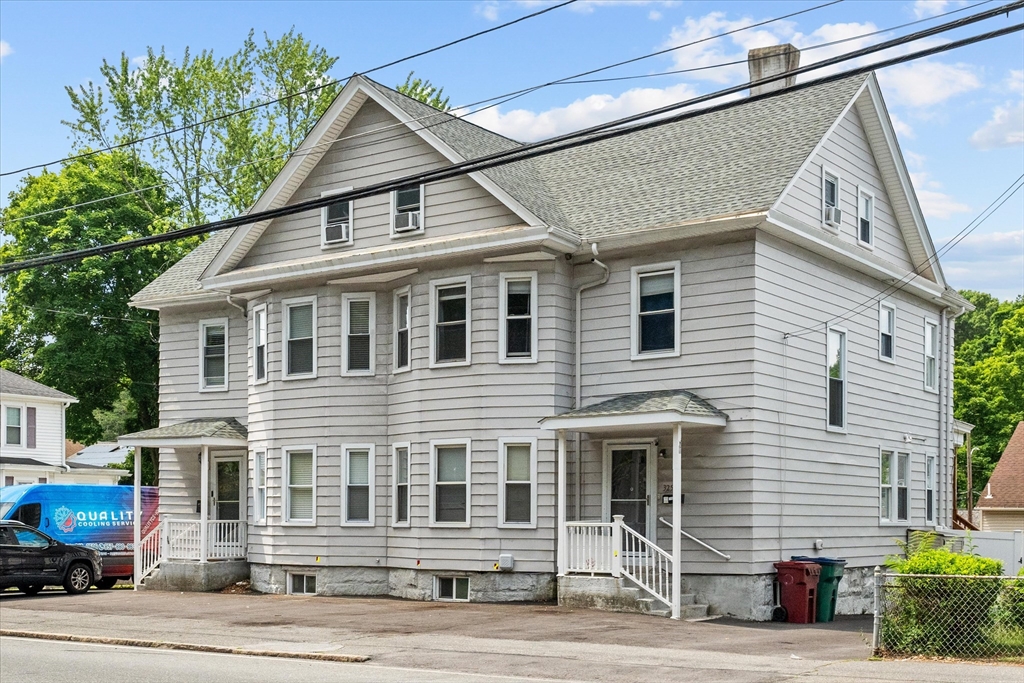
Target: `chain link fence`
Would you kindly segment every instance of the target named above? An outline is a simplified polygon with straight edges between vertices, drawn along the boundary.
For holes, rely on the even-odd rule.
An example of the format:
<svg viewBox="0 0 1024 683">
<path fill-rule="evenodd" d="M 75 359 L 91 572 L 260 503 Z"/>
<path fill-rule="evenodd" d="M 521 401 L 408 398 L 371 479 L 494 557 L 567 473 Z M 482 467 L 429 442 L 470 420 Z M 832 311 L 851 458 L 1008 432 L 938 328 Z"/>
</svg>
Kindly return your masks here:
<svg viewBox="0 0 1024 683">
<path fill-rule="evenodd" d="M 914 575 L 876 572 L 874 647 L 876 654 L 883 656 L 924 656 L 1004 660 L 1024 663 L 1024 578 L 991 576 Z"/>
</svg>

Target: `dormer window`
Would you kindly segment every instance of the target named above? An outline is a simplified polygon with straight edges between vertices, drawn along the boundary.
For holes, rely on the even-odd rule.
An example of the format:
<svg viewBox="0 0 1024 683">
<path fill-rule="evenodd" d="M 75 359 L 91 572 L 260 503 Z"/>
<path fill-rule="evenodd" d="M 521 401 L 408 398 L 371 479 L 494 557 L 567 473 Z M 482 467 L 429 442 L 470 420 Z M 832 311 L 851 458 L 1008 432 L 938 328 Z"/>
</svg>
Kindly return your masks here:
<svg viewBox="0 0 1024 683">
<path fill-rule="evenodd" d="M 423 185 L 414 185 L 398 189 L 392 192 L 392 234 L 396 236 L 413 233 L 423 233 Z"/>
<path fill-rule="evenodd" d="M 322 248 L 333 247 L 349 245 L 353 243 L 353 201 L 344 200 L 321 208 L 321 230 Z M 328 196 L 332 194 L 338 194 L 349 190 L 352 188 L 343 188 L 322 193 L 321 196 Z"/>
<path fill-rule="evenodd" d="M 822 200 L 823 214 L 822 219 L 824 224 L 837 229 L 841 225 L 842 219 L 842 212 L 840 206 L 840 180 L 838 175 L 824 168 L 822 179 Z"/>
</svg>

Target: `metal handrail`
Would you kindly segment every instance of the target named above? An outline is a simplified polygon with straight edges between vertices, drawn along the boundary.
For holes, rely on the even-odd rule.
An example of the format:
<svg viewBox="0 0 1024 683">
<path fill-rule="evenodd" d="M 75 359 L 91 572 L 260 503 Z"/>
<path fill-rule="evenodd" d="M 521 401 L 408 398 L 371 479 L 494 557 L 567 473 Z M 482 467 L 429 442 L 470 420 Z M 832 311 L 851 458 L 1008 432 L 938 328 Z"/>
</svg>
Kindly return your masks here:
<svg viewBox="0 0 1024 683">
<path fill-rule="evenodd" d="M 696 543 L 718 555 L 726 560 L 731 560 L 731 556 L 720 551 L 683 530 L 679 529 L 677 530 L 672 524 L 662 517 L 657 520 L 667 526 L 674 531 L 678 531 L 681 535 L 685 536 Z"/>
</svg>

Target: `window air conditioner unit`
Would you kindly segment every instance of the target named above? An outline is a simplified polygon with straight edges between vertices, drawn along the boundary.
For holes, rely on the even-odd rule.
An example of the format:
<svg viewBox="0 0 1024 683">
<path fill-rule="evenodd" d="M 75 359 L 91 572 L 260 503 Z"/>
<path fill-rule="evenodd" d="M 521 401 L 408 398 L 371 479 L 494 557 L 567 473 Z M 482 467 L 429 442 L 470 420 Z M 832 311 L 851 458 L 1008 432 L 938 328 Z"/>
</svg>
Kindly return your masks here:
<svg viewBox="0 0 1024 683">
<path fill-rule="evenodd" d="M 418 211 L 412 211 L 397 213 L 394 218 L 394 233 L 401 233 L 417 231 L 420 226 L 420 215 Z"/>
<path fill-rule="evenodd" d="M 839 226 L 842 221 L 842 210 L 837 207 L 825 207 L 825 222 L 830 225 Z"/>
<path fill-rule="evenodd" d="M 348 241 L 349 237 L 349 231 L 350 227 L 348 221 L 328 222 L 325 227 L 325 234 L 327 243 Z"/>
</svg>

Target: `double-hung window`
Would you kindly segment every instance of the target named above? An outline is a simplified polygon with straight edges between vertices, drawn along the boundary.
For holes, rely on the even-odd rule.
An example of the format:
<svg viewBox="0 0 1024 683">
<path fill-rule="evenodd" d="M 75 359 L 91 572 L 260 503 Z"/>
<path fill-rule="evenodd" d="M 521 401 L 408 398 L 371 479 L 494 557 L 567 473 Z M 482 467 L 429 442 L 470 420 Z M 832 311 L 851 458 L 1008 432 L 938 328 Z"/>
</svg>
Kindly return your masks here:
<svg viewBox="0 0 1024 683">
<path fill-rule="evenodd" d="M 394 312 L 394 363 L 395 371 L 402 371 L 410 369 L 410 363 L 411 295 L 409 286 L 395 291 L 393 308 Z"/>
<path fill-rule="evenodd" d="M 423 205 L 424 185 L 412 185 L 394 190 L 391 194 L 391 221 L 392 235 L 396 236 L 419 233 L 423 233 Z"/>
<path fill-rule="evenodd" d="M 409 459 L 410 443 L 395 443 L 393 447 L 393 511 L 392 522 L 393 526 L 408 526 L 410 522 L 410 476 Z"/>
<path fill-rule="evenodd" d="M 315 298 L 283 300 L 286 345 L 285 354 L 285 379 L 316 377 L 316 333 L 317 315 Z"/>
<path fill-rule="evenodd" d="M 5 422 L 4 423 L 4 445 L 13 446 L 21 446 L 23 439 L 23 427 L 22 420 L 23 412 L 21 407 L 9 406 L 5 406 L 4 411 Z"/>
<path fill-rule="evenodd" d="M 896 308 L 892 305 L 885 302 L 880 302 L 879 307 L 879 358 L 888 361 L 895 361 Z"/>
<path fill-rule="evenodd" d="M 841 225 L 842 215 L 840 205 L 840 180 L 839 175 L 827 169 L 823 169 L 822 180 L 822 219 L 823 223 L 829 226 L 837 228 Z"/>
<path fill-rule="evenodd" d="M 929 391 L 938 391 L 938 372 L 937 359 L 938 337 L 938 324 L 930 320 L 926 320 L 924 326 L 924 388 Z"/>
<path fill-rule="evenodd" d="M 442 526 L 470 526 L 470 462 L 471 442 L 467 440 L 431 441 L 431 524 Z"/>
<path fill-rule="evenodd" d="M 285 493 L 285 522 L 300 525 L 316 525 L 316 447 L 305 446 L 284 449 L 285 473 L 286 488 Z"/>
<path fill-rule="evenodd" d="M 373 444 L 343 445 L 345 481 L 343 491 L 343 524 L 374 525 L 374 455 L 375 449 Z"/>
<path fill-rule="evenodd" d="M 430 316 L 431 328 L 430 349 L 431 367 L 450 365 L 468 365 L 470 361 L 471 335 L 470 326 L 470 300 L 471 286 L 470 277 L 465 277 L 430 282 L 431 295 Z"/>
<path fill-rule="evenodd" d="M 847 371 L 846 354 L 847 334 L 845 330 L 834 328 L 827 328 L 827 423 L 829 429 L 840 430 L 846 430 L 846 379 Z"/>
<path fill-rule="evenodd" d="M 267 508 L 267 483 L 266 460 L 266 451 L 261 450 L 254 452 L 254 465 L 253 470 L 254 492 L 254 521 L 258 523 L 264 523 L 266 520 Z"/>
<path fill-rule="evenodd" d="M 263 305 L 253 309 L 252 313 L 253 321 L 253 374 L 255 383 L 260 383 L 267 380 L 267 307 Z"/>
<path fill-rule="evenodd" d="M 344 200 L 321 208 L 321 232 L 322 248 L 344 246 L 353 244 L 353 201 Z M 344 192 L 352 188 L 345 188 L 321 193 L 321 197 Z"/>
<path fill-rule="evenodd" d="M 938 476 L 937 467 L 938 461 L 936 455 L 927 455 L 925 465 L 925 502 L 926 522 L 929 524 L 935 524 L 937 514 L 936 509 L 938 501 Z"/>
<path fill-rule="evenodd" d="M 873 247 L 874 210 L 875 202 L 874 195 L 870 192 L 863 189 L 858 189 L 858 242 L 864 246 Z"/>
<path fill-rule="evenodd" d="M 222 391 L 228 389 L 227 368 L 227 338 L 228 322 L 225 318 L 215 320 L 205 320 L 200 322 L 200 333 L 202 346 L 201 353 L 201 390 L 210 391 Z"/>
<path fill-rule="evenodd" d="M 909 497 L 910 453 L 882 450 L 880 462 L 880 516 L 882 521 L 887 522 L 900 523 L 909 521 Z"/>
<path fill-rule="evenodd" d="M 342 340 L 343 352 L 343 374 L 360 374 L 373 375 L 375 370 L 374 352 L 375 340 L 375 293 L 342 295 L 343 316 L 343 336 Z"/>
<path fill-rule="evenodd" d="M 535 528 L 536 524 L 536 440 L 531 438 L 525 439 L 499 439 L 499 527 L 513 527 Z"/>
<path fill-rule="evenodd" d="M 534 271 L 527 273 L 501 273 L 499 280 L 499 324 L 499 363 L 537 362 L 537 275 Z"/>
<path fill-rule="evenodd" d="M 680 317 L 680 302 L 679 298 L 680 282 L 679 262 L 673 262 L 632 268 L 631 273 L 631 355 L 633 359 L 679 355 L 679 332 L 677 328 Z"/>
</svg>

